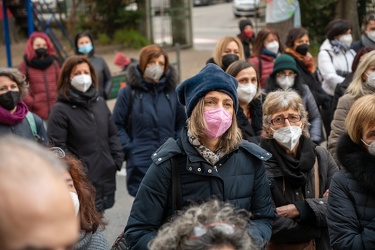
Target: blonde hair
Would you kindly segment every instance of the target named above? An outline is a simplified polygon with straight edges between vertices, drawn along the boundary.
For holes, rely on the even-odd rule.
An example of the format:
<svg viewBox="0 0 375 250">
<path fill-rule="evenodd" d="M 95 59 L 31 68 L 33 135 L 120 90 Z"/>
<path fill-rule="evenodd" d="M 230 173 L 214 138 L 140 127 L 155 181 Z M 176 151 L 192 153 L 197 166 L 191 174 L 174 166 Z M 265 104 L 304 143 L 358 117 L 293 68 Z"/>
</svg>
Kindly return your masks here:
<svg viewBox="0 0 375 250">
<path fill-rule="evenodd" d="M 291 108 L 292 109 L 298 112 L 301 117 L 301 122 L 305 124 L 304 130 L 302 134 L 309 138 L 308 127 L 308 114 L 303 104 L 302 105 L 302 100 L 299 94 L 295 91 L 291 89 L 283 90 L 280 89 L 273 92 L 268 93 L 265 100 L 263 104 L 263 118 L 264 138 L 271 139 L 273 138 L 271 134 L 267 132 L 270 127 L 271 123 L 271 119 L 272 115 L 276 113 L 281 111 L 285 111 Z"/>
<path fill-rule="evenodd" d="M 222 68 L 225 66 L 222 63 L 222 54 L 225 50 L 228 44 L 233 41 L 238 45 L 239 55 L 239 59 L 241 60 L 245 60 L 245 55 L 244 55 L 242 42 L 236 37 L 234 36 L 224 36 L 224 37 L 220 39 L 217 43 L 213 54 L 213 58 L 214 62 Z"/>
<path fill-rule="evenodd" d="M 196 250 L 211 249 L 212 247 L 231 246 L 236 249 L 241 250 L 249 250 L 259 248 L 254 243 L 247 229 L 250 222 L 250 213 L 244 209 L 236 210 L 231 204 L 216 200 L 210 200 L 208 202 L 190 207 L 187 211 L 181 212 L 174 220 L 163 225 L 159 230 L 157 235 L 149 244 L 149 250 Z M 207 226 L 215 223 L 221 223 L 233 226 L 234 232 L 228 234 Z M 206 227 L 208 231 L 199 237 L 191 237 L 195 227 Z"/>
<path fill-rule="evenodd" d="M 362 60 L 359 64 L 354 74 L 352 82 L 349 86 L 347 90 L 347 93 L 351 94 L 356 100 L 360 97 L 365 95 L 374 93 L 374 89 L 369 86 L 366 82 L 365 74 L 369 67 L 375 67 L 375 50 L 374 50 L 370 52 L 366 54 L 365 54 Z"/>
<path fill-rule="evenodd" d="M 348 134 L 352 141 L 356 143 L 360 143 L 362 136 L 363 129 L 367 128 L 371 126 L 375 126 L 375 93 L 370 95 L 366 95 L 360 98 L 356 101 L 350 109 L 347 116 L 345 120 L 345 124 Z"/>
<path fill-rule="evenodd" d="M 204 97 L 202 97 L 197 103 L 192 112 L 191 116 L 187 120 L 187 125 L 188 129 L 192 135 L 200 140 L 205 136 L 205 128 L 207 127 L 206 123 L 204 119 Z M 228 130 L 220 137 L 219 146 L 223 151 L 223 152 L 228 153 L 234 149 L 240 144 L 242 140 L 242 136 L 241 131 L 238 127 L 235 113 L 233 111 L 232 120 L 232 124 Z"/>
</svg>

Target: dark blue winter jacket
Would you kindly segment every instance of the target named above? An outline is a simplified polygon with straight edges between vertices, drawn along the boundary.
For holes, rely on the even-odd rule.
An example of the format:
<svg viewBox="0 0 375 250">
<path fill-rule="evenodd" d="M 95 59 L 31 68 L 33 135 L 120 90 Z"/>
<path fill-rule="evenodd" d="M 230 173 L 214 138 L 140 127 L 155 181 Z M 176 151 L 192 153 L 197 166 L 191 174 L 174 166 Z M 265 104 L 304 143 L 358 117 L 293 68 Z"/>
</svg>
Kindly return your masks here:
<svg viewBox="0 0 375 250">
<path fill-rule="evenodd" d="M 159 147 L 170 137 L 177 138 L 186 121 L 186 114 L 183 106 L 178 103 L 177 96 L 175 89 L 177 82 L 177 76 L 175 70 L 170 66 L 165 76 L 164 74 L 158 83 L 152 83 L 146 82 L 141 73 L 138 66 L 135 62 L 134 64 L 129 65 L 126 72 L 127 80 L 127 86 L 120 90 L 113 113 L 113 118 L 116 123 L 121 144 L 126 157 L 127 184 L 127 188 L 130 195 L 135 196 L 142 178 L 151 164 L 151 155 Z M 133 90 L 133 101 L 130 106 L 130 101 Z M 129 113 L 129 106 L 133 107 Z M 131 113 L 131 119 L 127 118 Z"/>
<path fill-rule="evenodd" d="M 203 202 L 213 198 L 232 203 L 235 207 L 251 211 L 253 217 L 249 232 L 258 243 L 266 243 L 270 239 L 272 223 L 275 213 L 272 207 L 270 192 L 263 161 L 270 158 L 271 154 L 254 144 L 243 140 L 239 147 L 223 157 L 213 166 L 204 159 L 188 141 L 185 128 L 181 134 L 179 141 L 181 145 L 171 138 L 152 155 L 153 162 L 141 184 L 131 210 L 125 231 L 125 237 L 131 249 L 147 249 L 147 244 L 156 234 L 159 227 L 173 214 L 171 188 L 171 157 L 176 157 L 180 176 L 182 204 L 184 208 L 192 202 Z"/>
</svg>

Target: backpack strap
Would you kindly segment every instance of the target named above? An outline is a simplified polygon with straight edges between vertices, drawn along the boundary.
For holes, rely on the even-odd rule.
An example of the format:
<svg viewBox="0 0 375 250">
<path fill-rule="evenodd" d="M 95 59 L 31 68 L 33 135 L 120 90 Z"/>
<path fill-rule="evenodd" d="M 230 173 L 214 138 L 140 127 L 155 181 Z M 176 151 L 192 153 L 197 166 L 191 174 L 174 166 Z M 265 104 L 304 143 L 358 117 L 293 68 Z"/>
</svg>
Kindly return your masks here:
<svg viewBox="0 0 375 250">
<path fill-rule="evenodd" d="M 324 49 L 328 54 L 331 60 L 331 62 L 333 62 L 333 58 L 329 51 L 330 50 Z"/>
<path fill-rule="evenodd" d="M 32 132 L 34 136 L 34 137 L 38 135 L 37 132 L 36 124 L 35 119 L 32 113 L 30 112 L 28 112 L 26 116 L 28 122 L 30 126 Z"/>
<path fill-rule="evenodd" d="M 131 91 L 130 93 L 128 109 L 127 118 L 127 124 L 126 129 L 129 135 L 130 136 L 132 115 L 132 110 L 134 99 L 135 94 L 135 90 L 132 88 L 131 87 Z"/>
<path fill-rule="evenodd" d="M 181 156 L 180 154 L 176 155 L 171 158 L 172 168 L 172 210 L 175 215 L 177 211 L 182 209 L 182 197 L 181 184 L 179 168 L 178 161 L 178 157 Z M 182 148 L 181 142 L 179 138 L 176 141 L 177 145 L 181 148 Z"/>
</svg>

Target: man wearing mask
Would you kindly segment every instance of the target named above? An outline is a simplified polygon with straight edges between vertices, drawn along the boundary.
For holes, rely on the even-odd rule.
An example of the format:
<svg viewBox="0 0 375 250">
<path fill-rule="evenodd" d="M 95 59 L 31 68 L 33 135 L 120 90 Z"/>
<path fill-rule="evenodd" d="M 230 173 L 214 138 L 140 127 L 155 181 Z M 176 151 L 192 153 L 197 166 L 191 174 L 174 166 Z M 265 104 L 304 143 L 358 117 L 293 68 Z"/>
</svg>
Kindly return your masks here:
<svg viewBox="0 0 375 250">
<path fill-rule="evenodd" d="M 245 57 L 246 60 L 250 58 L 251 56 L 251 52 L 254 40 L 255 40 L 255 36 L 253 28 L 253 25 L 250 19 L 243 19 L 245 20 L 241 20 L 239 23 L 240 34 L 237 35 L 237 37 L 241 40 Z"/>
<path fill-rule="evenodd" d="M 355 52 L 358 52 L 360 48 L 366 47 L 375 49 L 375 13 L 374 12 L 367 14 L 363 19 L 361 30 L 362 28 L 362 34 L 360 40 L 357 41 L 352 44 L 351 47 Z"/>
</svg>

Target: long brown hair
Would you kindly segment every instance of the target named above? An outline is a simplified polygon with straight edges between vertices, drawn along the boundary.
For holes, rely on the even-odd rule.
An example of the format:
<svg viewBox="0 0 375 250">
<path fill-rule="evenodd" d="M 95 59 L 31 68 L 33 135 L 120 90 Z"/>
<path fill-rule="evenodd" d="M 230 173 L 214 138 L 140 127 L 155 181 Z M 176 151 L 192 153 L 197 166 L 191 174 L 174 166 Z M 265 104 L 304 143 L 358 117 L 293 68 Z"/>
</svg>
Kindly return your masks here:
<svg viewBox="0 0 375 250">
<path fill-rule="evenodd" d="M 153 58 L 163 55 L 165 59 L 164 74 L 166 73 L 169 67 L 169 61 L 168 56 L 166 52 L 163 48 L 158 45 L 152 44 L 154 45 L 150 45 L 143 47 L 140 51 L 139 63 L 139 67 L 140 69 L 142 74 L 144 74 L 146 67 L 149 61 Z"/>
<path fill-rule="evenodd" d="M 93 66 L 90 61 L 86 57 L 82 56 L 73 55 L 66 60 L 61 69 L 61 71 L 57 82 L 56 93 L 57 91 L 57 96 L 62 96 L 67 98 L 67 95 L 69 91 L 71 83 L 70 75 L 73 70 L 77 65 L 85 63 L 88 64 L 90 70 L 90 74 L 92 79 L 92 84 L 96 89 L 98 85 L 97 77 Z"/>
<path fill-rule="evenodd" d="M 275 35 L 277 37 L 279 44 L 279 52 L 282 53 L 284 52 L 284 48 L 282 42 L 281 44 L 280 38 L 277 32 L 271 28 L 265 27 L 264 28 L 260 30 L 256 37 L 255 41 L 254 41 L 252 57 L 257 57 L 261 55 L 262 50 L 264 47 L 264 42 L 268 35 L 271 34 Z"/>
<path fill-rule="evenodd" d="M 95 203 L 95 189 L 88 178 L 84 171 L 82 163 L 77 158 L 70 154 L 66 154 L 64 160 L 68 167 L 68 171 L 72 178 L 74 186 L 77 191 L 78 198 L 80 203 L 80 207 L 79 211 L 80 221 L 81 230 L 88 232 L 96 232 L 99 226 L 104 229 L 105 224 L 102 215 L 96 210 Z"/>
</svg>

